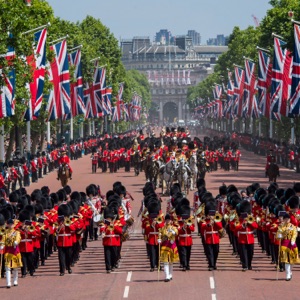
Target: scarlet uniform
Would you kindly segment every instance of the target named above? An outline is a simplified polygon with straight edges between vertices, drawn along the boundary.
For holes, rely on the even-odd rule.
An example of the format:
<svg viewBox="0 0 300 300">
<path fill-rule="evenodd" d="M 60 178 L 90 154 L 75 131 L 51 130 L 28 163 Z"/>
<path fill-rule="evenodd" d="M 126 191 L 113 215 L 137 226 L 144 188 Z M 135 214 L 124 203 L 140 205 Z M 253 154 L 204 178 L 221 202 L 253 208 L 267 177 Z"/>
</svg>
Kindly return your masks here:
<svg viewBox="0 0 300 300">
<path fill-rule="evenodd" d="M 219 252 L 219 243 L 220 241 L 219 232 L 222 228 L 222 222 L 216 222 L 209 220 L 211 219 L 206 219 L 205 222 L 202 222 L 201 227 L 201 235 L 203 238 L 205 250 L 205 252 L 208 262 L 209 266 L 209 270 L 216 269 L 216 264 Z"/>
<path fill-rule="evenodd" d="M 276 159 L 274 155 L 272 154 L 274 153 L 272 153 L 268 155 L 267 158 L 266 170 L 268 170 L 271 163 L 275 163 L 276 161 Z"/>
</svg>

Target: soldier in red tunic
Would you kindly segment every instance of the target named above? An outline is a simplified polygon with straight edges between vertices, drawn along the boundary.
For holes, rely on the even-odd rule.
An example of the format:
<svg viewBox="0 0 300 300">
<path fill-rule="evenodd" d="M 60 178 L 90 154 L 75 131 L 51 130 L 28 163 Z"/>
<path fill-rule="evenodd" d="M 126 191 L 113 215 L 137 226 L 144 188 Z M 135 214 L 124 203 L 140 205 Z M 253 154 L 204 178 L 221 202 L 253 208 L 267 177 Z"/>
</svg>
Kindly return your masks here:
<svg viewBox="0 0 300 300">
<path fill-rule="evenodd" d="M 268 176 L 268 170 L 271 164 L 272 163 L 276 163 L 276 157 L 274 155 L 272 147 L 269 151 L 269 153 L 267 157 L 267 163 L 265 169 L 265 174 L 267 178 Z"/>
<path fill-rule="evenodd" d="M 96 148 L 93 148 L 92 151 L 91 159 L 92 161 L 92 173 L 96 173 L 97 172 L 97 168 L 99 156 L 98 151 L 97 153 Z"/>
<path fill-rule="evenodd" d="M 72 179 L 72 175 L 73 171 L 70 165 L 70 160 L 66 153 L 66 152 L 63 148 L 61 151 L 61 155 L 59 159 L 59 164 L 58 175 L 60 171 L 60 170 L 62 166 L 62 165 L 66 165 L 69 169 L 70 175 L 70 179 Z M 59 178 L 56 179 L 59 180 Z"/>
</svg>

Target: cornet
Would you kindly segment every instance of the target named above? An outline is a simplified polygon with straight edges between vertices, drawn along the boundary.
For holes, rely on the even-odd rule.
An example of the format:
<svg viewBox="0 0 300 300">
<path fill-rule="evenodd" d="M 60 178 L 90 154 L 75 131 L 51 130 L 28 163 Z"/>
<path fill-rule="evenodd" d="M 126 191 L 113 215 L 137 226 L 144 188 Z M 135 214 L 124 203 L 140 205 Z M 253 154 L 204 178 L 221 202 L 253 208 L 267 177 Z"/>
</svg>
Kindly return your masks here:
<svg viewBox="0 0 300 300">
<path fill-rule="evenodd" d="M 69 227 L 71 224 L 71 219 L 68 217 L 66 217 L 64 221 L 64 225 L 67 227 Z"/>
<path fill-rule="evenodd" d="M 252 215 L 248 215 L 247 218 L 246 217 L 244 221 L 250 224 L 252 224 L 255 220 L 253 216 Z"/>
<path fill-rule="evenodd" d="M 184 221 L 184 225 L 189 226 L 193 225 L 194 221 L 194 219 L 192 216 L 190 217 Z"/>
</svg>

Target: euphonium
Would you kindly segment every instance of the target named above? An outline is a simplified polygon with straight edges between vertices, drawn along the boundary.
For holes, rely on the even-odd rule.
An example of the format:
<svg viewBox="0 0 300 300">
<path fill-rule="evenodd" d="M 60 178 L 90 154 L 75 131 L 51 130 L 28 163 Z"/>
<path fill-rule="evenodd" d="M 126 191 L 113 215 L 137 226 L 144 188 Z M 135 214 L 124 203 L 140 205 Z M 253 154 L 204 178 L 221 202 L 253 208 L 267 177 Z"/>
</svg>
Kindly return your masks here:
<svg viewBox="0 0 300 300">
<path fill-rule="evenodd" d="M 221 214 L 217 212 L 214 217 L 214 222 L 221 222 L 223 217 L 222 216 Z"/>
</svg>

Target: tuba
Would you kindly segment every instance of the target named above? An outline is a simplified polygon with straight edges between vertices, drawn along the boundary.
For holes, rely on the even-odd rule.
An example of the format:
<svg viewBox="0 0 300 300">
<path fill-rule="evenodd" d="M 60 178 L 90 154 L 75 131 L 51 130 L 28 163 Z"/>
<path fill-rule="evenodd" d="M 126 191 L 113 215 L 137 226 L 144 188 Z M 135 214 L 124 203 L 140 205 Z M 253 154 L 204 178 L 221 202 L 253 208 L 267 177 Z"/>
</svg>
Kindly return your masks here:
<svg viewBox="0 0 300 300">
<path fill-rule="evenodd" d="M 195 213 L 195 216 L 199 216 L 202 212 L 204 212 L 205 207 L 205 203 L 202 203 L 198 208 Z"/>
</svg>

